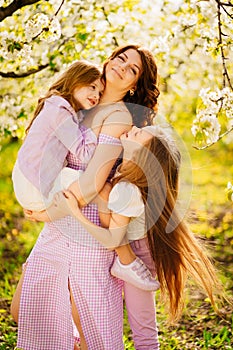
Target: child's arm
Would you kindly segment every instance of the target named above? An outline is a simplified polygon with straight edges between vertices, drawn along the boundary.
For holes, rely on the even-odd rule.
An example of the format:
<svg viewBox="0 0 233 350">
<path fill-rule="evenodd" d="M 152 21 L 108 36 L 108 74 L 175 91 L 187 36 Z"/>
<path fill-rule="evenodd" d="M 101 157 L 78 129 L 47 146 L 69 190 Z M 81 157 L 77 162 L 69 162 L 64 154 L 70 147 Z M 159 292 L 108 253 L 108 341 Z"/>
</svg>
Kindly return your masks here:
<svg viewBox="0 0 233 350">
<path fill-rule="evenodd" d="M 104 246 L 112 249 L 122 244 L 126 244 L 127 242 L 125 237 L 130 218 L 115 213 L 111 213 L 109 229 L 97 226 L 84 216 L 82 212 L 74 195 L 69 191 L 63 191 L 65 192 L 60 192 L 55 195 L 55 205 L 62 206 L 67 215 L 71 215 L 75 217 L 85 228 L 90 234 Z"/>
</svg>

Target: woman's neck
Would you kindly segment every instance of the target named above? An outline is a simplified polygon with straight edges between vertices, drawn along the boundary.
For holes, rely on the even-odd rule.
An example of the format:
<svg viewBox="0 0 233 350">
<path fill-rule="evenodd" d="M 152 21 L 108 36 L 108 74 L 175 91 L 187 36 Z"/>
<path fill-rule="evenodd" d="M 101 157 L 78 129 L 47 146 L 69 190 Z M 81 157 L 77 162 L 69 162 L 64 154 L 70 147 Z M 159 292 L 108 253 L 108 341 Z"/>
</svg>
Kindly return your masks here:
<svg viewBox="0 0 233 350">
<path fill-rule="evenodd" d="M 110 103 L 119 102 L 123 101 L 124 95 L 125 97 L 125 92 L 119 91 L 117 91 L 115 87 L 110 87 L 106 86 L 100 102 L 101 104 L 104 103 Z"/>
</svg>

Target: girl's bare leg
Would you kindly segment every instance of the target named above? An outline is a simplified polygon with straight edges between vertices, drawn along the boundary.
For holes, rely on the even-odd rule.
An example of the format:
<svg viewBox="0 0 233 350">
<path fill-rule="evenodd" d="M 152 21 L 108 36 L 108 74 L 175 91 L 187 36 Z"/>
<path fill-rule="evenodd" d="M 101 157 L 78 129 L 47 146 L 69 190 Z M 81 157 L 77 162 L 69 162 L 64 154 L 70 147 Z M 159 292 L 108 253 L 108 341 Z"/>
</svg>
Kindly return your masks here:
<svg viewBox="0 0 233 350">
<path fill-rule="evenodd" d="M 83 350 L 88 350 L 88 349 L 83 332 L 77 308 L 76 308 L 73 296 L 71 290 L 70 291 L 71 300 L 72 310 L 72 316 L 75 324 L 78 330 L 80 337 L 80 342 L 81 346 L 80 349 Z M 75 345 L 74 348 L 74 350 L 78 350 L 79 349 L 77 345 Z"/>
<path fill-rule="evenodd" d="M 115 250 L 118 256 L 121 263 L 125 265 L 127 265 L 133 262 L 136 258 L 136 256 L 131 247 L 130 244 L 126 244 L 115 248 Z"/>
<path fill-rule="evenodd" d="M 15 322 L 18 323 L 19 310 L 20 304 L 20 300 L 22 288 L 25 272 L 25 270 L 23 271 L 17 286 L 12 300 L 10 309 L 11 313 L 12 316 Z"/>
</svg>

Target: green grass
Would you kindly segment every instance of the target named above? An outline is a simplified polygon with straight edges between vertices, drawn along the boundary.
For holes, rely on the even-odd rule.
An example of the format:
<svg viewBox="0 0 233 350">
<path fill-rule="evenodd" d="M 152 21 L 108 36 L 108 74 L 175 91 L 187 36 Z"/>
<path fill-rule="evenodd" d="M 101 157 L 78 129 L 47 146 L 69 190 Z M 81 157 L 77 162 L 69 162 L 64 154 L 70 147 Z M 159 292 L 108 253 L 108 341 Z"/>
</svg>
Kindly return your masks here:
<svg viewBox="0 0 233 350">
<path fill-rule="evenodd" d="M 229 295 L 231 295 L 233 288 L 233 234 L 232 230 L 233 222 L 233 208 L 232 203 L 227 201 L 225 191 L 226 183 L 233 180 L 233 168 L 231 155 L 233 150 L 220 143 L 206 151 L 197 151 L 189 147 L 193 170 L 193 182 L 192 195 L 188 219 L 194 232 L 206 238 L 209 244 L 212 255 L 220 272 L 220 277 Z M 27 257 L 41 229 L 42 224 L 35 224 L 24 219 L 22 210 L 16 201 L 13 192 L 11 180 L 12 167 L 19 147 L 18 143 L 9 139 L 2 144 L 0 163 L 0 259 L 1 263 L 0 268 L 0 350 L 12 349 L 16 346 L 17 328 L 10 315 L 9 310 L 11 300 L 21 272 L 21 266 Z M 187 290 L 186 306 L 181 319 L 176 325 L 169 326 L 167 322 L 167 314 L 157 292 L 157 318 L 159 329 L 159 336 L 161 344 L 161 350 L 188 349 L 233 349 L 232 330 L 233 332 L 232 307 L 226 304 L 221 310 L 221 317 L 216 314 L 206 298 L 191 282 Z M 124 335 L 125 349 L 134 349 L 125 309 L 124 311 Z"/>
</svg>

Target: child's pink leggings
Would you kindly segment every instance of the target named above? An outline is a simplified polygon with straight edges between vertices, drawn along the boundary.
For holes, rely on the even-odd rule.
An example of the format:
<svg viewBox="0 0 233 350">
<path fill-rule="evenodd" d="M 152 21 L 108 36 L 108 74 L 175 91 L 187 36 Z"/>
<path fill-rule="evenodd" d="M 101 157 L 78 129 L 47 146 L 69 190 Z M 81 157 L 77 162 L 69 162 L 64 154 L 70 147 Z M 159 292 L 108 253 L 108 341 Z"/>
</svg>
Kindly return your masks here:
<svg viewBox="0 0 233 350">
<path fill-rule="evenodd" d="M 136 350 L 159 350 L 158 331 L 156 321 L 156 317 L 155 292 L 148 292 L 137 288 L 127 283 L 124 283 L 124 295 L 128 316 L 129 323 L 133 334 L 134 345 Z M 131 246 L 137 256 L 142 259 L 147 266 L 150 270 L 154 277 L 156 273 L 153 261 L 150 254 L 149 249 L 147 245 L 147 239 L 146 238 L 131 242 Z"/>
</svg>

